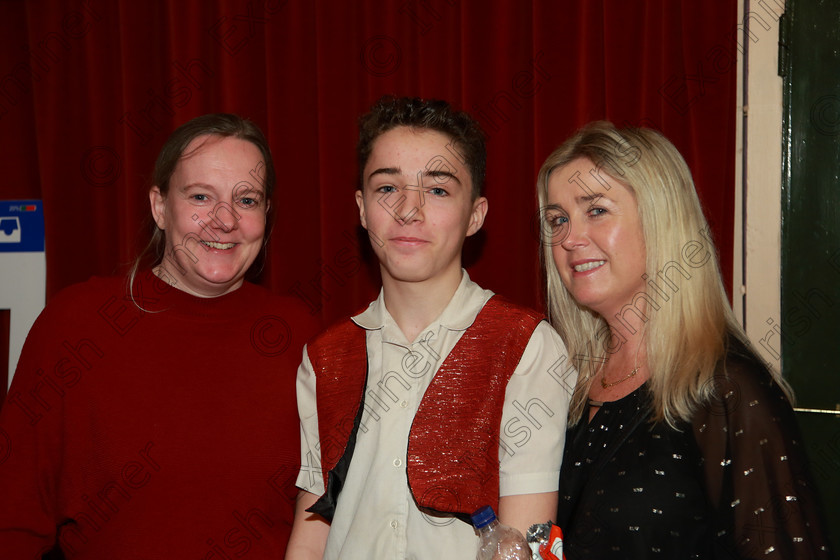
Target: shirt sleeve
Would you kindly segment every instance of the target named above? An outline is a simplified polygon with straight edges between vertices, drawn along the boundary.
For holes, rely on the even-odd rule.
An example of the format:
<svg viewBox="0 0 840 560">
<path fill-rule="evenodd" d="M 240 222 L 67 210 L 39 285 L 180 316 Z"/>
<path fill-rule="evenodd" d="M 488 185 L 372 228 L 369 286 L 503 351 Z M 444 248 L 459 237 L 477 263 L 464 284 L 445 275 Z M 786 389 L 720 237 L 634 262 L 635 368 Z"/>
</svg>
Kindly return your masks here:
<svg viewBox="0 0 840 560">
<path fill-rule="evenodd" d="M 305 346 L 303 353 L 303 358 L 297 373 L 296 388 L 298 412 L 300 420 L 301 466 L 296 482 L 298 488 L 317 495 L 323 495 L 325 491 L 322 471 L 321 467 L 316 392 L 315 375 Z"/>
<path fill-rule="evenodd" d="M 505 496 L 557 491 L 559 482 L 559 474 L 562 458 L 569 402 L 576 383 L 577 373 L 567 355 L 565 346 L 557 333 L 547 322 L 541 321 L 531 337 L 520 361 L 507 386 L 500 431 L 500 495 Z"/>
<path fill-rule="evenodd" d="M 745 359 L 727 359 L 725 375 L 722 371 L 714 377 L 715 397 L 695 415 L 694 432 L 704 458 L 705 480 L 710 502 L 717 512 L 717 520 L 715 548 L 721 557 L 778 559 L 831 558 L 818 497 L 810 474 L 794 412 L 783 391 L 762 366 Z"/>
</svg>

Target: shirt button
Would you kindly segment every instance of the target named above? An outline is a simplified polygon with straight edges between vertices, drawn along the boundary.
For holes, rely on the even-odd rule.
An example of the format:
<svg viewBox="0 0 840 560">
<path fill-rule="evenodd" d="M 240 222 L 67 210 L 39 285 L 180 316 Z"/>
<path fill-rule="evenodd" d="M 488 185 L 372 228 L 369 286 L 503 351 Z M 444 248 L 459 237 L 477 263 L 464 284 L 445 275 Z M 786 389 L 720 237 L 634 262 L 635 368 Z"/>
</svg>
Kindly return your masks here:
<svg viewBox="0 0 840 560">
<path fill-rule="evenodd" d="M 401 459 L 398 458 L 393 461 L 393 465 L 396 467 L 400 467 L 402 464 Z"/>
<path fill-rule="evenodd" d="M 405 400 L 401 402 L 400 405 L 403 408 L 407 408 L 408 406 L 407 400 L 406 402 Z"/>
<path fill-rule="evenodd" d="M 396 520 L 392 520 L 390 523 L 391 528 L 396 529 L 397 529 L 398 525 L 398 523 Z"/>
</svg>

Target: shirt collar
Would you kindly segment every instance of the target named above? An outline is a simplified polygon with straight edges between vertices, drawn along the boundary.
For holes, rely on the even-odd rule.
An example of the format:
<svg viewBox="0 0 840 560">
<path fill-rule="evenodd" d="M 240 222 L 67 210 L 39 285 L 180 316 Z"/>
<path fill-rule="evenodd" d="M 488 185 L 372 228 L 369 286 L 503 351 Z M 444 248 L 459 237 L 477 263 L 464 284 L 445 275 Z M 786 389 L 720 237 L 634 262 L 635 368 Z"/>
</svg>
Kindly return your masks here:
<svg viewBox="0 0 840 560">
<path fill-rule="evenodd" d="M 462 269 L 462 278 L 457 289 L 444 310 L 436 320 L 426 329 L 433 328 L 436 324 L 451 330 L 465 330 L 471 326 L 482 307 L 492 297 L 493 292 L 483 289 L 470 279 L 466 270 Z M 383 290 L 379 295 L 368 307 L 365 311 L 351 318 L 354 323 L 367 330 L 375 330 L 384 328 L 387 323 L 396 324 L 385 307 Z"/>
</svg>

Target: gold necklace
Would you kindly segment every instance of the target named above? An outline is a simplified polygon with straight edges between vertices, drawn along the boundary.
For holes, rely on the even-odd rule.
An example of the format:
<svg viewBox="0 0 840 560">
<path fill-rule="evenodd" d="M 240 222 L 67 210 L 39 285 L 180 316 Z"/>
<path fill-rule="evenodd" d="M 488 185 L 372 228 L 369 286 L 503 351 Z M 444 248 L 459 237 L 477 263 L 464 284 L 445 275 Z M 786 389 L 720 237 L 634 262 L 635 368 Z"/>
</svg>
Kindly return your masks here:
<svg viewBox="0 0 840 560">
<path fill-rule="evenodd" d="M 617 381 L 611 382 L 606 382 L 606 373 L 605 371 L 601 378 L 601 385 L 604 390 L 622 383 L 634 377 L 638 372 L 641 366 L 638 366 L 638 360 L 639 352 L 644 341 L 644 337 L 645 331 L 643 331 L 641 341 L 637 347 L 634 362 L 634 368 L 625 376 Z"/>
<path fill-rule="evenodd" d="M 637 366 L 631 370 L 629 374 L 622 378 L 617 381 L 611 382 L 606 381 L 605 377 L 601 377 L 601 384 L 603 389 L 606 389 L 610 387 L 615 386 L 628 380 L 635 376 L 640 368 Z"/>
</svg>

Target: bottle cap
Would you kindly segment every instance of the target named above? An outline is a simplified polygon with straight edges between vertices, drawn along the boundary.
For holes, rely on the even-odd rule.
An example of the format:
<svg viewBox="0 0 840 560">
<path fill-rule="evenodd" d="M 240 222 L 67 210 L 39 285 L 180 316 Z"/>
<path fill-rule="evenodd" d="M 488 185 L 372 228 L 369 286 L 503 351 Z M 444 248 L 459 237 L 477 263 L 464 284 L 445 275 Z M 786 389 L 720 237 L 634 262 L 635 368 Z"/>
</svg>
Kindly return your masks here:
<svg viewBox="0 0 840 560">
<path fill-rule="evenodd" d="M 478 509 L 470 517 L 475 528 L 480 529 L 488 525 L 497 519 L 492 506 L 488 505 Z"/>
</svg>

